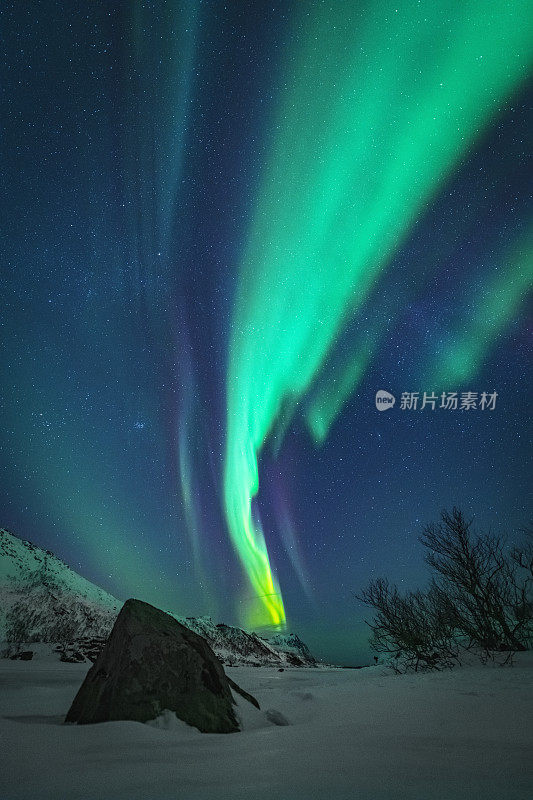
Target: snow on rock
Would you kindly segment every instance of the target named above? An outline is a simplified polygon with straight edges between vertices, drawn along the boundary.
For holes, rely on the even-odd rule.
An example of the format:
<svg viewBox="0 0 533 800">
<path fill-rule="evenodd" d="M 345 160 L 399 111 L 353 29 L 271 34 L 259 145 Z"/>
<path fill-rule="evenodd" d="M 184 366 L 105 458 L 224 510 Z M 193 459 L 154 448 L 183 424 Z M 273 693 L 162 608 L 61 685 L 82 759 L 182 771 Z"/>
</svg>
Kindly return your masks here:
<svg viewBox="0 0 533 800">
<path fill-rule="evenodd" d="M 184 728 L 188 728 L 189 726 L 177 716 L 175 712 L 165 708 L 157 717 L 152 720 L 147 721 L 146 724 L 157 729 L 168 731 L 175 731 L 182 733 Z"/>
</svg>

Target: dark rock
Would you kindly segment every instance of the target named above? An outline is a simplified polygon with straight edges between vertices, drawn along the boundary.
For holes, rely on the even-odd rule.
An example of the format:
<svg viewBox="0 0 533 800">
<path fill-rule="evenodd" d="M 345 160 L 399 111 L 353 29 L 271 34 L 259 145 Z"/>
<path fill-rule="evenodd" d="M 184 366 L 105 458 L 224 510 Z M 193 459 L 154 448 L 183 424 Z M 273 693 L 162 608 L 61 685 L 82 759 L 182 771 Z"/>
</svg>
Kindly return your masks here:
<svg viewBox="0 0 533 800">
<path fill-rule="evenodd" d="M 85 656 L 78 650 L 66 648 L 60 651 L 60 661 L 68 663 L 85 663 Z"/>
<path fill-rule="evenodd" d="M 284 668 L 280 668 L 279 667 L 278 672 L 284 672 Z"/>
<path fill-rule="evenodd" d="M 20 651 L 10 656 L 10 660 L 20 660 L 27 661 L 32 660 L 34 655 L 33 651 Z"/>
<path fill-rule="evenodd" d="M 65 721 L 82 724 L 116 720 L 133 720 L 144 722 L 154 719 L 166 709 L 174 712 L 180 719 L 204 732 L 230 733 L 239 730 L 233 707 L 233 699 L 228 681 L 221 664 L 205 640 L 170 616 L 150 605 L 137 600 L 128 600 L 120 611 L 107 643 L 88 673 L 70 708 Z"/>
<path fill-rule="evenodd" d="M 230 678 L 226 677 L 231 688 L 258 709 L 260 709 L 260 705 L 256 698 L 244 690 Z"/>
<path fill-rule="evenodd" d="M 93 663 L 96 661 L 98 656 L 105 646 L 106 638 L 102 637 L 81 637 L 75 641 L 74 645 L 79 652 Z"/>
<path fill-rule="evenodd" d="M 291 666 L 300 667 L 304 666 L 304 663 L 301 658 L 291 653 L 287 653 L 287 660 L 288 662 Z"/>
</svg>

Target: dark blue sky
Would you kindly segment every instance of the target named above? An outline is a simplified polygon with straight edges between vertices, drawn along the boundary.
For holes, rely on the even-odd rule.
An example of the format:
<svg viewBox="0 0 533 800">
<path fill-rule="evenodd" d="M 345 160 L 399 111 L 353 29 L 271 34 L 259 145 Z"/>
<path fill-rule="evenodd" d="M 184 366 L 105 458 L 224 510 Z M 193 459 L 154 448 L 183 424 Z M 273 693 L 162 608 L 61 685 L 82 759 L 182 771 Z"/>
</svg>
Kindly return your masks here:
<svg viewBox="0 0 533 800">
<path fill-rule="evenodd" d="M 136 596 L 186 615 L 210 614 L 218 621 L 237 622 L 235 601 L 243 579 L 227 535 L 221 501 L 224 444 L 226 355 L 237 271 L 262 170 L 269 150 L 284 74 L 305 17 L 294 3 L 139 2 L 119 4 L 38 2 L 2 4 L 1 321 L 1 525 L 53 552 L 118 597 Z M 526 298 L 518 304 L 468 383 L 445 389 L 499 392 L 494 411 L 399 410 L 400 393 L 435 389 L 423 383 L 429 361 L 443 349 L 451 331 L 466 327 L 475 312 L 471 303 L 503 267 L 502 256 L 531 221 L 531 162 L 526 141 L 531 121 L 531 87 L 523 86 L 501 109 L 412 230 L 365 307 L 339 339 L 331 355 L 331 368 L 376 321 L 385 332 L 376 357 L 321 448 L 316 448 L 298 416 L 289 426 L 279 450 L 267 445 L 261 456 L 259 505 L 290 625 L 320 657 L 354 664 L 368 659 L 363 611 L 352 598 L 370 578 L 384 575 L 408 588 L 426 581 L 418 535 L 445 508 L 458 505 L 482 527 L 512 535 L 531 518 L 530 396 L 532 392 Z M 373 397 L 379 388 L 396 395 L 396 407 L 382 414 L 376 410 Z M 279 508 L 289 509 L 295 541 L 284 538 Z"/>
</svg>

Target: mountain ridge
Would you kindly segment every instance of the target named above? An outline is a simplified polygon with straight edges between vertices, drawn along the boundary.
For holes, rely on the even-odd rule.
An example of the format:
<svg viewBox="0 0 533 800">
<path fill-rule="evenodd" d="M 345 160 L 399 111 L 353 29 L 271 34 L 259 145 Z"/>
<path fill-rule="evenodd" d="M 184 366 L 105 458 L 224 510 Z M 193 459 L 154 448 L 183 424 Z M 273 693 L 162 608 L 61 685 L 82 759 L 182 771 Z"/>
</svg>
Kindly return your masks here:
<svg viewBox="0 0 533 800">
<path fill-rule="evenodd" d="M 109 633 L 123 603 L 79 574 L 51 551 L 42 549 L 2 528 L 0 532 L 0 641 L 15 642 L 49 642 L 61 645 L 56 650 L 64 660 L 82 660 L 85 656 L 93 660 Z M 307 647 L 296 634 L 277 634 L 270 638 L 222 623 L 216 623 L 209 617 L 186 617 L 166 611 L 184 625 L 205 638 L 223 663 L 232 666 L 243 665 L 288 667 L 313 666 L 317 663 Z"/>
</svg>

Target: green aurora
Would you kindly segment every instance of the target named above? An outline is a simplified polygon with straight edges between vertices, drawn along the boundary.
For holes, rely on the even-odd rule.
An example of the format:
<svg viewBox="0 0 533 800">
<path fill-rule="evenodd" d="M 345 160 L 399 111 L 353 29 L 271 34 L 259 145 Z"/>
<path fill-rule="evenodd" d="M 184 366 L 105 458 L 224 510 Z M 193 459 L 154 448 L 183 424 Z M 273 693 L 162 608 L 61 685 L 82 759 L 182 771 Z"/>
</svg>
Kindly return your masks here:
<svg viewBox="0 0 533 800">
<path fill-rule="evenodd" d="M 241 262 L 228 355 L 227 392 L 227 435 L 224 480 L 225 513 L 231 538 L 251 588 L 242 604 L 245 625 L 283 627 L 286 617 L 281 593 L 271 565 L 261 525 L 252 512 L 252 501 L 258 490 L 258 454 L 279 418 L 293 413 L 317 379 L 336 340 L 353 313 L 359 309 L 419 217 L 442 189 L 443 184 L 530 73 L 533 60 L 533 16 L 527 0 L 480 2 L 453 0 L 437 3 L 408 1 L 369 4 L 362 10 L 351 3 L 338 4 L 334 13 L 322 3 L 306 4 L 301 41 L 285 67 L 284 86 Z M 321 441 L 372 358 L 380 332 L 377 328 L 365 339 L 333 383 L 306 407 L 307 422 L 315 441 Z M 477 367 L 479 347 L 474 329 L 460 346 L 461 376 Z M 499 326 L 507 312 L 496 309 L 483 322 L 485 339 L 490 340 L 492 324 Z"/>
<path fill-rule="evenodd" d="M 497 338 L 517 318 L 521 306 L 531 287 L 533 280 L 533 224 L 532 223 L 508 251 L 504 253 L 498 265 L 498 269 L 475 298 L 466 318 L 458 319 L 452 328 L 447 345 L 432 365 L 424 384 L 431 387 L 454 387 L 468 379 L 480 369 Z"/>
</svg>

